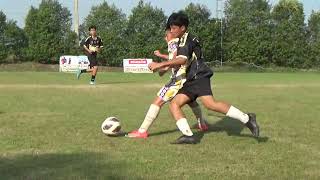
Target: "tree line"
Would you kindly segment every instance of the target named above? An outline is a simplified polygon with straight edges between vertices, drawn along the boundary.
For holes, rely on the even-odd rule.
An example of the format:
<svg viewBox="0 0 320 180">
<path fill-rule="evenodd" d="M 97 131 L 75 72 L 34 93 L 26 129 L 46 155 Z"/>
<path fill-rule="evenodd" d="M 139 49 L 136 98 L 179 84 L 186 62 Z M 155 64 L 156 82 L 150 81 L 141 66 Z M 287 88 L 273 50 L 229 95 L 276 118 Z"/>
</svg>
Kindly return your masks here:
<svg viewBox="0 0 320 180">
<path fill-rule="evenodd" d="M 58 63 L 60 55 L 81 55 L 83 51 L 79 44 L 88 34 L 88 27 L 96 24 L 99 36 L 104 40 L 104 49 L 99 57 L 101 65 L 116 66 L 121 66 L 123 58 L 154 58 L 153 51 L 160 48 L 165 53 L 166 45 L 164 38 L 164 29 L 167 18 L 163 10 L 141 0 L 128 16 L 120 9 L 114 5 L 103 2 L 99 5 L 92 7 L 89 14 L 80 26 L 80 40 L 72 30 L 72 18 L 70 10 L 63 6 L 56 0 L 42 0 L 39 7 L 31 7 L 26 17 L 24 28 L 18 27 L 15 21 L 7 19 L 5 14 L 0 11 L 0 63 L 12 63 L 26 61 L 33 61 L 43 63 Z M 234 63 L 247 63 L 267 67 L 274 66 L 298 68 L 320 68 L 320 12 L 313 11 L 306 21 L 302 3 L 297 0 L 281 0 L 273 6 L 266 0 L 225 0 L 224 15 L 222 21 L 212 17 L 209 9 L 205 5 L 191 3 L 182 10 L 190 17 L 189 31 L 200 38 L 206 60 L 213 64 L 220 61 Z M 222 37 L 222 47 L 220 41 Z"/>
</svg>

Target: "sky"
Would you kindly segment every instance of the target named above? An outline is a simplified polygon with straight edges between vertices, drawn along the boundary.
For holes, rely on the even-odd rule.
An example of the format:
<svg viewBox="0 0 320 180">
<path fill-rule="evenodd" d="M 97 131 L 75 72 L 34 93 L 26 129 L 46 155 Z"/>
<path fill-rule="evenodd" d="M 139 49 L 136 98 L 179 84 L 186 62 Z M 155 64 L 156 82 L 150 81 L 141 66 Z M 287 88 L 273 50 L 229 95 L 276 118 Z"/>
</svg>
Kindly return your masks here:
<svg viewBox="0 0 320 180">
<path fill-rule="evenodd" d="M 23 28 L 25 23 L 25 18 L 31 6 L 38 7 L 41 1 L 42 0 L 0 0 L 0 10 L 6 14 L 7 19 L 17 21 L 18 26 Z M 155 6 L 162 9 L 166 15 L 170 15 L 172 12 L 177 11 L 183 9 L 190 3 L 197 3 L 202 4 L 208 7 L 212 14 L 212 18 L 216 16 L 216 0 L 161 0 L 143 0 L 146 2 L 150 2 L 152 6 Z M 90 11 L 92 6 L 96 6 L 100 4 L 104 1 L 107 1 L 108 4 L 114 4 L 124 12 L 127 16 L 131 14 L 131 9 L 138 4 L 139 0 L 79 0 L 79 9 L 80 23 L 82 23 Z M 304 11 L 307 19 L 313 10 L 320 11 L 320 0 L 298 0 L 304 4 Z M 63 5 L 61 6 L 67 7 L 73 14 L 73 4 L 74 0 L 57 0 Z M 280 0 L 269 0 L 270 4 L 274 4 Z M 219 0 L 220 4 L 222 2 L 226 0 Z"/>
</svg>

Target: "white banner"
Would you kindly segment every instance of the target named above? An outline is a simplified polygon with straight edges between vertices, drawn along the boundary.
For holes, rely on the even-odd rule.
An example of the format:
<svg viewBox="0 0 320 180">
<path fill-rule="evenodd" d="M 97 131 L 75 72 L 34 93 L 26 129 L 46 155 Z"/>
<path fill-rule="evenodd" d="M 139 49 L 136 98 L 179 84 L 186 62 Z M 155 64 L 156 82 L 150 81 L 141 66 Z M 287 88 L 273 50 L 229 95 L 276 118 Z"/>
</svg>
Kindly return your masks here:
<svg viewBox="0 0 320 180">
<path fill-rule="evenodd" d="M 76 69 L 88 69 L 89 65 L 90 64 L 88 59 L 87 56 L 70 56 L 66 55 L 68 56 L 61 56 L 59 60 L 60 67 L 59 70 L 61 72 L 74 72 L 78 70 Z"/>
<path fill-rule="evenodd" d="M 152 62 L 152 59 L 123 59 L 123 64 L 124 72 L 127 73 L 152 73 L 152 71 L 148 68 L 148 64 Z"/>
</svg>

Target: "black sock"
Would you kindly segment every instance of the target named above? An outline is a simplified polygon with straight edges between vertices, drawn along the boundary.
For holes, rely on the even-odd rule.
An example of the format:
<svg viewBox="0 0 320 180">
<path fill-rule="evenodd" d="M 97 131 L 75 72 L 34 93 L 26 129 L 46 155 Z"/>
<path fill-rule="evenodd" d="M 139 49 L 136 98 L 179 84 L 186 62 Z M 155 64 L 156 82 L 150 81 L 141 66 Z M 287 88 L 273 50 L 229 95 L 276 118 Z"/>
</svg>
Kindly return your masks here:
<svg viewBox="0 0 320 180">
<path fill-rule="evenodd" d="M 82 73 L 86 73 L 88 71 L 86 69 L 82 69 L 81 72 Z"/>
<path fill-rule="evenodd" d="M 92 75 L 91 80 L 93 83 L 95 80 L 95 76 Z"/>
</svg>

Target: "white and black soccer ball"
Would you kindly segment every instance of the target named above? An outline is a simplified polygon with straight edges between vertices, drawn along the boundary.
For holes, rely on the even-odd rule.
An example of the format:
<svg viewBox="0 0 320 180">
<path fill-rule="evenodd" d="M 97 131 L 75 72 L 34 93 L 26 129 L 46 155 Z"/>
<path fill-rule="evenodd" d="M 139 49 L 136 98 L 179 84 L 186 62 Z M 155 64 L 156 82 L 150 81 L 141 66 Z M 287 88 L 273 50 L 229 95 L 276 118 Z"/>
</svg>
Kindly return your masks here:
<svg viewBox="0 0 320 180">
<path fill-rule="evenodd" d="M 115 117 L 109 117 L 105 119 L 101 126 L 101 129 L 104 134 L 109 135 L 116 135 L 120 132 L 121 128 L 120 120 Z"/>
</svg>

